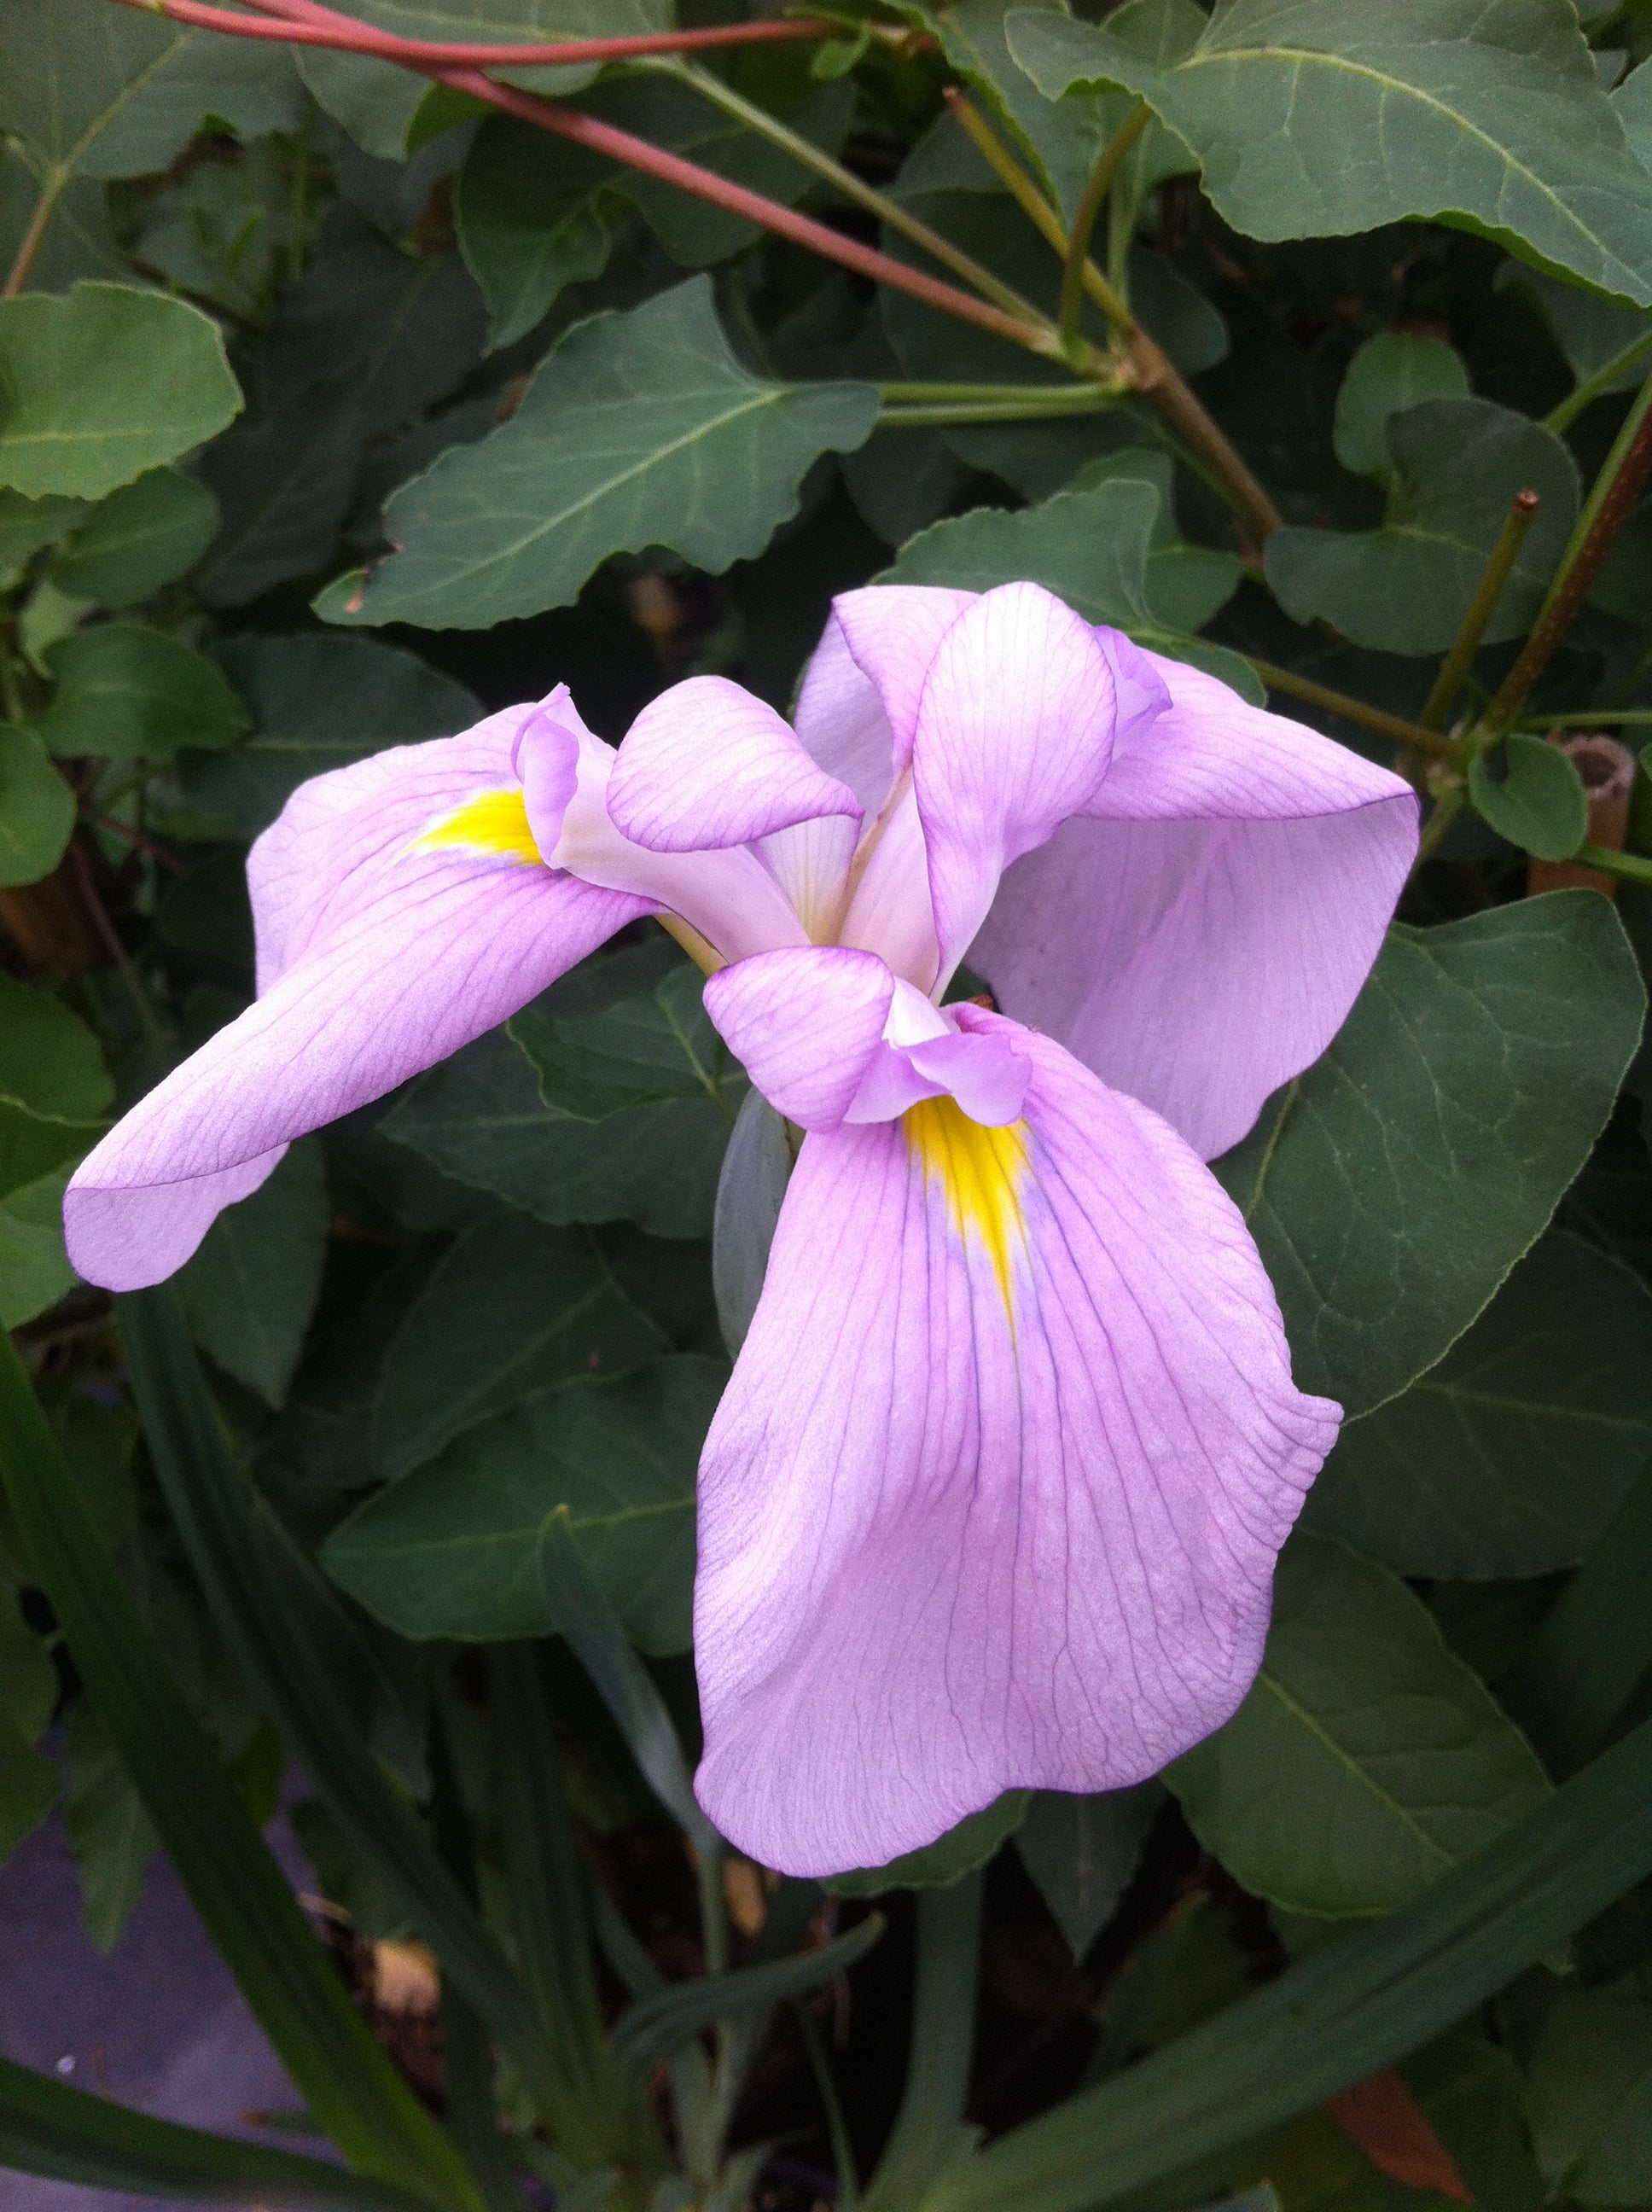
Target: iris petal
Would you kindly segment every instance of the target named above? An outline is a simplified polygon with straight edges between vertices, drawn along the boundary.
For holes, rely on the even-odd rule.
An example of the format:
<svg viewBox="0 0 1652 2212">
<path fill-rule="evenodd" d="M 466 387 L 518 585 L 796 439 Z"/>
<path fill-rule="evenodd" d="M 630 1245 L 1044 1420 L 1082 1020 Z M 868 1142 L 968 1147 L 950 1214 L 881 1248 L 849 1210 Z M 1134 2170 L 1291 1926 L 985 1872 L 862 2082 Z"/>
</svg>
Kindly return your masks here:
<svg viewBox="0 0 1652 2212">
<path fill-rule="evenodd" d="M 902 1121 L 806 1138 L 780 1218 L 762 1299 L 708 1438 L 701 1473 L 695 1643 L 707 1744 L 696 1789 L 722 1832 L 764 1863 L 803 1875 L 879 1863 L 925 1843 L 1011 1785 L 1101 1790 L 1148 1776 L 1232 1712 L 1260 1661 L 1274 1557 L 1336 1432 L 1338 1408 L 1296 1391 L 1272 1291 L 1242 1220 L 1206 1169 L 1164 1122 L 1102 1085 L 1053 1042 L 970 1007 L 958 1018 L 972 1035 L 1007 1035 L 1031 1069 L 1021 1120 L 998 1131 L 979 1128 L 949 1099 L 916 1108 Z"/>
</svg>

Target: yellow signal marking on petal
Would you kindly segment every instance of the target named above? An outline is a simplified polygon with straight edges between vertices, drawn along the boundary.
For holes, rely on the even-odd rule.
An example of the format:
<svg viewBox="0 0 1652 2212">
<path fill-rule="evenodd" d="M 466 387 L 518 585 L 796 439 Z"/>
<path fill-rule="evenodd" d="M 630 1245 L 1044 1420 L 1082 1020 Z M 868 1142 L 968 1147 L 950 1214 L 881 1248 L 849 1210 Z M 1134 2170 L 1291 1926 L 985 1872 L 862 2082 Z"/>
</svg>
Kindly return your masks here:
<svg viewBox="0 0 1652 2212">
<path fill-rule="evenodd" d="M 435 823 L 416 840 L 412 850 L 421 851 L 454 848 L 492 857 L 502 857 L 528 864 L 541 865 L 542 857 L 529 825 L 524 793 L 520 786 L 477 794 Z"/>
<path fill-rule="evenodd" d="M 959 1234 L 979 1246 L 989 1260 L 1007 1311 L 1011 1311 L 1012 1255 L 1027 1239 L 1021 1194 L 1028 1169 L 1028 1130 L 1024 1121 L 1005 1127 L 987 1127 L 973 1121 L 950 1096 L 941 1096 L 911 1106 L 902 1118 L 909 1144 L 928 1181 L 943 1188 Z"/>
</svg>

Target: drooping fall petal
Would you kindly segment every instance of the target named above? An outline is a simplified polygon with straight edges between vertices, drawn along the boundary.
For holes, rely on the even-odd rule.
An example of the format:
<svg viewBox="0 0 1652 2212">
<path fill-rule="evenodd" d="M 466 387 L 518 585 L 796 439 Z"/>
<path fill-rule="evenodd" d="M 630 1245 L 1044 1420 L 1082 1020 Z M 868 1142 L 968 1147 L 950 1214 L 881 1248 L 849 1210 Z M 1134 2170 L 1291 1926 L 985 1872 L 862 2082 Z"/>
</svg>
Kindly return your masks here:
<svg viewBox="0 0 1652 2212">
<path fill-rule="evenodd" d="M 707 1739 L 697 1791 L 722 1832 L 762 1863 L 804 1875 L 886 1863 L 1018 1784 L 1095 1791 L 1149 1775 L 1230 1714 L 1254 1675 L 1267 1624 L 1273 1558 L 1337 1430 L 1337 1408 L 1295 1390 L 1273 1293 L 1238 1212 L 1175 1133 L 1042 1039 L 967 1007 L 964 1030 L 1007 1036 L 1031 1067 L 1022 1121 L 984 1130 L 943 1097 L 890 1122 L 806 1138 L 781 1216 L 761 1304 L 708 1437 L 701 1474 L 695 1645 Z"/>
<path fill-rule="evenodd" d="M 143 1099 L 80 1165 L 65 1197 L 64 1221 L 70 1257 L 82 1275 L 115 1290 L 159 1281 L 190 1256 L 220 1208 L 258 1187 L 289 1141 L 385 1093 L 502 1021 L 626 922 L 651 909 L 646 900 L 591 886 L 545 867 L 531 834 L 511 750 L 529 708 L 497 714 L 460 737 L 394 749 L 305 783 L 252 851 L 248 872 L 258 945 L 261 996 Z"/>
<path fill-rule="evenodd" d="M 1172 697 L 1169 711 L 1120 739 L 1090 820 L 1072 820 L 1011 868 L 969 957 L 1007 1012 L 1057 1037 L 1105 1080 L 1164 1115 L 1203 1158 L 1213 1158 L 1247 1133 L 1268 1094 L 1313 1062 L 1337 1032 L 1371 968 L 1416 851 L 1418 800 L 1408 784 L 1298 724 L 1251 707 L 1212 677 L 1151 655 Z"/>
</svg>

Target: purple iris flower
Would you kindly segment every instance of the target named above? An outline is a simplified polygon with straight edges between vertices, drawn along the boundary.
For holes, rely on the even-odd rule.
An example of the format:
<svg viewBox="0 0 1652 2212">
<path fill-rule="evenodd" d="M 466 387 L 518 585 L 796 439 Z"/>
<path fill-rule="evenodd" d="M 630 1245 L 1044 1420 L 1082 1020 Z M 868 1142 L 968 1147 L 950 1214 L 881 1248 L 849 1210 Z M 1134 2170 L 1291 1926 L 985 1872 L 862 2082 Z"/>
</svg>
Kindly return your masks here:
<svg viewBox="0 0 1652 2212">
<path fill-rule="evenodd" d="M 1275 1557 L 1336 1434 L 1340 1408 L 1295 1389 L 1277 1302 L 1244 1220 L 1203 1164 L 1247 1133 L 1268 1093 L 1314 1060 L 1337 1031 L 1372 963 L 1418 842 L 1416 798 L 1402 780 L 1018 582 L 987 592 L 873 586 L 841 598 L 803 684 L 795 728 L 727 680 L 693 678 L 651 704 L 616 751 L 586 731 L 564 688 L 450 739 L 396 748 L 303 785 L 250 854 L 259 997 L 146 1097 L 83 1162 L 65 1202 L 70 1253 L 83 1276 L 117 1289 L 157 1281 L 185 1261 L 219 1210 L 260 1184 L 289 1139 L 374 1099 L 497 1024 L 629 921 L 657 914 L 707 968 L 709 1016 L 774 1107 L 805 1131 L 754 1321 L 708 1435 L 700 1469 L 695 1646 L 706 1736 L 696 1790 L 718 1828 L 756 1860 L 800 1875 L 878 1864 L 925 1843 L 1011 1785 L 1093 1792 L 1151 1775 L 1232 1713 L 1260 1664 Z M 1006 1011 L 938 1003 L 965 956 Z"/>
</svg>

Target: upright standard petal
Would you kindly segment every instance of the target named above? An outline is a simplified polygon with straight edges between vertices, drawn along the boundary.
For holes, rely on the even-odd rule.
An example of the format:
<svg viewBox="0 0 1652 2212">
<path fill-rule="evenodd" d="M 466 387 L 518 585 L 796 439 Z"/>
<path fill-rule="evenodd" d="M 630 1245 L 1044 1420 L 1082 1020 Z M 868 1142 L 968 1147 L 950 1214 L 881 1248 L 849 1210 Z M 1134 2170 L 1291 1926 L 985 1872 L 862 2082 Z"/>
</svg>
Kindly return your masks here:
<svg viewBox="0 0 1652 2212">
<path fill-rule="evenodd" d="M 454 738 L 395 749 L 306 783 L 252 849 L 248 872 L 258 941 L 261 996 L 141 1101 L 80 1165 L 64 1200 L 70 1256 L 82 1276 L 118 1291 L 160 1280 L 188 1259 L 219 1210 L 262 1182 L 288 1141 L 368 1102 L 496 1025 L 629 921 L 652 909 L 649 901 L 583 884 L 544 866 L 530 830 L 511 752 L 528 709 L 510 710 Z"/>
<path fill-rule="evenodd" d="M 1272 1290 L 1241 1218 L 1201 1164 L 1157 1117 L 1107 1089 L 1052 1042 L 964 1007 L 966 1031 L 1009 1036 L 1032 1069 L 1022 1121 L 987 1131 L 944 1099 L 914 1108 L 901 1121 L 806 1138 L 780 1218 L 761 1304 L 708 1437 L 701 1471 L 695 1645 L 707 1741 L 696 1790 L 722 1832 L 762 1863 L 804 1875 L 886 1863 L 1017 1785 L 1090 1792 L 1148 1776 L 1232 1713 L 1260 1661 L 1275 1555 L 1336 1432 L 1338 1408 L 1296 1391 Z"/>
<path fill-rule="evenodd" d="M 825 769 L 855 788 L 869 817 L 880 807 L 892 778 L 911 758 L 919 703 L 929 665 L 946 630 L 977 599 L 974 592 L 935 586 L 872 586 L 839 596 L 800 688 L 797 714 L 798 736 Z"/>
<path fill-rule="evenodd" d="M 726 679 L 708 675 L 677 684 L 642 709 L 618 749 L 607 792 L 609 815 L 624 836 L 658 853 L 686 853 L 743 845 L 825 815 L 859 818 L 863 810 L 853 791 L 817 765 L 786 722 L 771 708 Z"/>
<path fill-rule="evenodd" d="M 1162 1113 L 1204 1158 L 1214 1158 L 1247 1133 L 1268 1094 L 1316 1060 L 1339 1028 L 1373 963 L 1417 849 L 1418 802 L 1408 784 L 1296 722 L 1252 708 L 1213 677 L 1153 655 L 1173 703 L 1148 726 L 1121 735 L 1089 820 L 1073 820 L 1011 868 L 969 957 L 1008 1012 L 1058 1038 L 1105 1080 Z"/>
<path fill-rule="evenodd" d="M 915 798 L 926 849 L 929 884 L 944 981 L 964 955 L 991 907 L 1001 873 L 1011 862 L 1048 841 L 1064 819 L 1090 809 L 1109 768 L 1116 720 L 1117 687 L 1112 661 L 1094 630 L 1051 593 L 1023 582 L 1001 586 L 976 600 L 944 633 L 928 670 L 919 703 L 913 752 Z"/>
<path fill-rule="evenodd" d="M 615 820 L 610 801 L 619 768 L 616 751 L 586 728 L 562 686 L 524 725 L 513 754 L 523 781 L 528 821 L 548 862 L 589 884 L 631 893 L 683 919 L 723 960 L 737 960 L 769 945 L 807 942 L 807 932 L 774 873 L 750 849 L 708 836 L 701 846 L 653 845 L 633 841 Z"/>
</svg>

